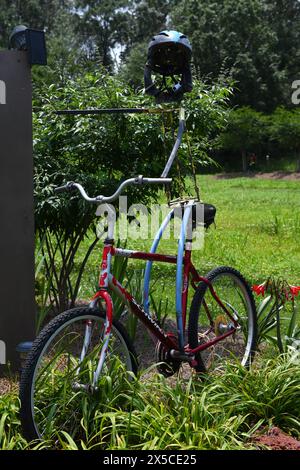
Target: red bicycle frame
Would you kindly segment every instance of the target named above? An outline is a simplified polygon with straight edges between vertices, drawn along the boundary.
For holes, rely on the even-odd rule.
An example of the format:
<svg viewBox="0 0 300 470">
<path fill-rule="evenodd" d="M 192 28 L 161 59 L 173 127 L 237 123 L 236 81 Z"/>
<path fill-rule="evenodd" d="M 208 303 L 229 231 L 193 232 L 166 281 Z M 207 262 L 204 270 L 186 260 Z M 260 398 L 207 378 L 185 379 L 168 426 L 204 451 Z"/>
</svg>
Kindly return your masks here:
<svg viewBox="0 0 300 470">
<path fill-rule="evenodd" d="M 169 255 L 154 253 L 142 252 L 115 248 L 113 239 L 107 239 L 104 243 L 99 284 L 99 289 L 92 300 L 93 304 L 102 298 L 106 305 L 106 310 L 107 322 L 105 331 L 105 335 L 109 336 L 112 324 L 113 312 L 113 303 L 108 291 L 110 289 L 120 296 L 133 314 L 137 316 L 150 332 L 169 350 L 180 351 L 178 344 L 174 339 L 173 335 L 166 333 L 145 309 L 133 297 L 110 272 L 111 260 L 112 256 L 123 256 L 134 259 L 138 259 L 153 262 L 153 261 L 177 264 L 178 258 L 176 255 Z M 205 282 L 210 290 L 212 295 L 231 320 L 235 328 L 211 340 L 192 349 L 187 345 L 184 346 L 184 351 L 181 352 L 191 356 L 198 352 L 206 349 L 234 333 L 238 324 L 236 320 L 219 298 L 210 282 L 199 274 L 191 260 L 191 248 L 189 243 L 186 247 L 182 262 L 183 264 L 183 286 L 181 294 L 182 307 L 183 329 L 186 327 L 188 293 L 190 280 L 194 290 L 200 281 Z"/>
</svg>

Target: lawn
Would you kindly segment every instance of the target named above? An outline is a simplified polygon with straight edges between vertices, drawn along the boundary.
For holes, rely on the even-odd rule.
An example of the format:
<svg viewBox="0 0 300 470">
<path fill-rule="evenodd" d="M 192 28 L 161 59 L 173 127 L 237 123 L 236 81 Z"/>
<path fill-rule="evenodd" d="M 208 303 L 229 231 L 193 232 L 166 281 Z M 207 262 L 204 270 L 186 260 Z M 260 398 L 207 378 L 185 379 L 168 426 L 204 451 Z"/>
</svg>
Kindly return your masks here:
<svg viewBox="0 0 300 470">
<path fill-rule="evenodd" d="M 251 284 L 263 282 L 270 275 L 283 277 L 292 284 L 300 285 L 300 253 L 299 246 L 300 224 L 300 180 L 263 179 L 247 177 L 225 178 L 209 175 L 198 177 L 202 200 L 217 206 L 216 227 L 212 226 L 206 233 L 204 246 L 203 250 L 193 250 L 193 259 L 196 266 L 202 274 L 219 265 L 229 265 L 239 270 Z M 158 262 L 153 269 L 154 292 L 159 281 L 159 293 L 164 285 L 169 299 L 170 316 L 174 314 L 174 298 L 175 294 L 174 283 L 175 267 L 171 265 L 164 265 Z M 100 253 L 96 250 L 90 260 L 84 279 L 81 293 L 81 297 L 88 299 L 95 288 L 98 272 L 99 257 Z M 151 240 L 129 240 L 126 248 L 148 250 L 151 245 Z M 176 240 L 162 240 L 158 252 L 176 253 Z M 129 269 L 142 268 L 145 263 L 131 260 L 129 264 Z"/>
<path fill-rule="evenodd" d="M 300 282 L 300 253 L 299 246 L 300 224 L 300 181 L 287 181 L 247 178 L 217 179 L 213 177 L 201 177 L 200 181 L 203 199 L 215 204 L 218 210 L 217 223 L 217 230 L 211 230 L 207 237 L 203 254 L 199 254 L 199 260 L 203 257 L 205 270 L 218 264 L 229 264 L 240 270 L 251 283 L 263 281 L 268 275 L 283 276 L 292 283 Z"/>
</svg>

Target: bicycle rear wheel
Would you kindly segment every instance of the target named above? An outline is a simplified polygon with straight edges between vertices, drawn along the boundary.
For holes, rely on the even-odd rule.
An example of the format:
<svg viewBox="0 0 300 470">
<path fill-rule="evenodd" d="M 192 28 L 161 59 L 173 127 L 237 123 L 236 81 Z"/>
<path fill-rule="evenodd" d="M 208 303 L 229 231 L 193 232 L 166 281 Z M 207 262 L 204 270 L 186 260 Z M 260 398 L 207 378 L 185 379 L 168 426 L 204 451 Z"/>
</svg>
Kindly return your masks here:
<svg viewBox="0 0 300 470">
<path fill-rule="evenodd" d="M 103 343 L 105 324 L 105 313 L 99 310 L 85 307 L 70 310 L 63 313 L 50 322 L 42 331 L 35 341 L 21 377 L 20 389 L 21 409 L 20 413 L 23 432 L 27 440 L 46 439 L 57 441 L 57 432 L 65 431 L 77 442 L 86 435 L 91 425 L 95 425 L 99 411 L 113 399 L 128 383 L 130 376 L 129 371 L 135 374 L 137 370 L 137 364 L 136 355 L 132 344 L 126 332 L 121 324 L 114 321 L 112 328 L 108 349 L 102 371 L 96 384 L 94 382 L 94 373 L 97 367 Z"/>
<path fill-rule="evenodd" d="M 221 301 L 238 325 L 234 333 L 202 351 L 196 353 L 197 366 L 194 368 L 199 372 L 204 372 L 219 368 L 226 361 L 239 361 L 243 366 L 248 367 L 255 353 L 257 332 L 256 309 L 251 289 L 241 274 L 233 268 L 222 266 L 211 271 L 206 277 Z M 189 346 L 193 349 L 200 345 L 214 340 L 227 332 L 233 331 L 233 322 L 213 296 L 208 284 L 203 281 L 198 285 L 191 304 L 188 330 Z"/>
</svg>

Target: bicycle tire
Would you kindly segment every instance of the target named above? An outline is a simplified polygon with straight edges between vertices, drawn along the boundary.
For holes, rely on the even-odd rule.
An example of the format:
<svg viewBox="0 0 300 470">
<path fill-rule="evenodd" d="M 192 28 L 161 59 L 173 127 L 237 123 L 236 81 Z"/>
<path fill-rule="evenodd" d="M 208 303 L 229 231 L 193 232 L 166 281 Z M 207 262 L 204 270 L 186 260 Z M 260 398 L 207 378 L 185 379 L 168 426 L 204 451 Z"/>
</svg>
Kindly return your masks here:
<svg viewBox="0 0 300 470">
<path fill-rule="evenodd" d="M 257 328 L 256 307 L 252 292 L 247 282 L 238 270 L 225 266 L 221 266 L 209 272 L 205 278 L 214 286 L 215 281 L 222 276 L 227 276 L 228 279 L 235 280 L 240 288 L 247 306 L 248 324 L 247 336 L 246 349 L 243 358 L 241 362 L 247 369 L 253 360 L 256 348 L 257 336 Z M 207 297 L 210 292 L 209 285 L 202 280 L 198 285 L 192 300 L 191 304 L 188 328 L 188 335 L 189 345 L 192 350 L 200 344 L 204 342 L 199 332 L 204 324 L 203 316 L 205 308 L 207 308 Z M 194 367 L 196 371 L 204 373 L 208 372 L 209 367 L 204 359 L 204 352 L 197 352 L 195 358 L 197 363 Z M 219 332 L 213 331 L 210 322 L 211 332 L 209 339 L 213 339 Z M 217 306 L 216 310 L 220 312 L 216 301 L 214 301 Z M 217 317 L 213 322 L 215 326 Z M 222 345 L 222 341 L 216 344 Z M 206 303 L 204 306 L 204 300 Z"/>
<path fill-rule="evenodd" d="M 88 307 L 82 307 L 69 310 L 60 314 L 46 325 L 34 342 L 33 346 L 21 375 L 20 386 L 20 399 L 21 403 L 20 414 L 21 424 L 24 437 L 29 441 L 45 439 L 37 425 L 34 410 L 35 405 L 34 403 L 35 383 L 38 367 L 43 357 L 43 353 L 47 354 L 47 349 L 55 338 L 59 337 L 60 332 L 65 331 L 68 325 L 73 325 L 77 321 L 88 322 L 92 318 L 104 323 L 106 313 L 96 308 L 92 309 Z M 124 327 L 118 321 L 113 320 L 112 332 L 117 335 L 124 347 L 125 352 L 128 353 L 129 366 L 127 369 L 135 374 L 137 373 L 137 356 L 133 345 Z"/>
</svg>

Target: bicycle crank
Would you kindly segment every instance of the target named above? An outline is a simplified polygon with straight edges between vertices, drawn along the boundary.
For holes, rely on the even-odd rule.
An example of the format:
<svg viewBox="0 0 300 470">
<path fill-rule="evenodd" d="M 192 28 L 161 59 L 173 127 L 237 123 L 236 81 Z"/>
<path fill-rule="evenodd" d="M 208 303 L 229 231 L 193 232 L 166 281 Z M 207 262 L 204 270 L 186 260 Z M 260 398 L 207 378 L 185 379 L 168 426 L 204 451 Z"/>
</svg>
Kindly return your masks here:
<svg viewBox="0 0 300 470">
<path fill-rule="evenodd" d="M 159 341 L 157 341 L 155 349 L 155 356 L 157 364 L 157 369 L 159 373 L 166 377 L 170 377 L 179 371 L 181 363 L 181 359 L 171 357 L 170 350 L 167 350 L 163 344 Z M 176 340 L 175 335 L 171 335 L 172 339 Z"/>
</svg>

